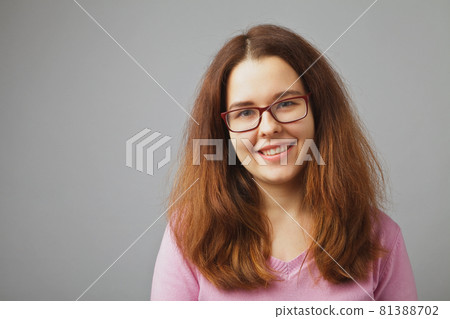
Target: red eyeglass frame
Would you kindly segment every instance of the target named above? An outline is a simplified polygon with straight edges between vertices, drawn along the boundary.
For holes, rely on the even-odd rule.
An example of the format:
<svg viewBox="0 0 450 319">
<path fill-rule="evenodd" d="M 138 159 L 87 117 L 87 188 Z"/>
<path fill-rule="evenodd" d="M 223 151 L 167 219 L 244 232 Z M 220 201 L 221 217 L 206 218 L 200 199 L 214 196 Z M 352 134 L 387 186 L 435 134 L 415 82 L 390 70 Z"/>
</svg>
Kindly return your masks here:
<svg viewBox="0 0 450 319">
<path fill-rule="evenodd" d="M 296 96 L 285 99 L 279 101 L 275 101 L 275 102 L 265 107 L 260 108 L 256 107 L 246 107 L 224 112 L 221 113 L 221 116 L 227 127 L 229 131 L 237 133 L 240 133 L 250 131 L 255 129 L 258 128 L 261 122 L 262 115 L 265 111 L 269 110 L 269 111 L 274 119 L 278 122 L 284 124 L 295 122 L 303 119 L 307 116 L 309 108 L 309 97 L 312 93 L 311 92 L 301 96 Z M 271 108 L 274 105 L 293 99 L 297 99 L 298 98 L 302 98 L 305 100 L 306 104 L 306 110 L 305 114 L 302 118 L 291 121 L 285 122 L 279 121 L 274 115 Z M 242 110 L 246 110 L 247 109 L 257 109 L 259 112 L 259 120 L 257 125 L 253 128 L 247 130 L 241 131 L 235 131 L 230 128 L 227 122 L 226 116 L 230 113 Z"/>
</svg>

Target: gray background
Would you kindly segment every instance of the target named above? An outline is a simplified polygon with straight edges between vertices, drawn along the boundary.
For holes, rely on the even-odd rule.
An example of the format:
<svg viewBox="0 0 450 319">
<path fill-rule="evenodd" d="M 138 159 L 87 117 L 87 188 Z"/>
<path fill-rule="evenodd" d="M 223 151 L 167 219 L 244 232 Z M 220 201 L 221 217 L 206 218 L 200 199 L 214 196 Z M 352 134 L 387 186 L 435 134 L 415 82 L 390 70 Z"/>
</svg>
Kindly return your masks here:
<svg viewBox="0 0 450 319">
<path fill-rule="evenodd" d="M 0 300 L 75 300 L 167 208 L 164 200 L 170 188 L 170 167 L 166 166 L 151 176 L 125 166 L 125 140 L 146 127 L 170 136 L 174 167 L 183 126 L 190 118 L 72 1 L 2 1 L 0 5 Z M 449 57 L 450 3 L 446 1 L 379 1 L 326 54 L 346 81 L 359 111 L 390 174 L 391 202 L 387 212 L 402 228 L 415 274 L 420 300 L 450 300 L 450 255 L 447 249 L 449 241 L 449 172 L 450 68 Z M 199 80 L 214 55 L 227 39 L 254 24 L 275 23 L 290 27 L 324 51 L 373 1 L 190 1 L 94 1 L 80 0 L 80 4 L 187 109 L 191 108 Z M 83 296 L 82 300 L 149 300 L 153 268 L 165 224 L 163 217 Z"/>
</svg>

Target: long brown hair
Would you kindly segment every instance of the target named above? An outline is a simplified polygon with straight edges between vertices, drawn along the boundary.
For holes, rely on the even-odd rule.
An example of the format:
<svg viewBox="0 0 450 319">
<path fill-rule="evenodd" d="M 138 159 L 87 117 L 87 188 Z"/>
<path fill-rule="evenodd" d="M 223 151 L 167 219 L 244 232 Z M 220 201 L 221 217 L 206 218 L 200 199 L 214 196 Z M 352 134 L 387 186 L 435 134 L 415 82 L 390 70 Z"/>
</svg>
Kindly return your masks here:
<svg viewBox="0 0 450 319">
<path fill-rule="evenodd" d="M 315 142 L 327 166 L 319 166 L 314 161 L 304 164 L 300 185 L 305 188 L 304 205 L 311 208 L 314 215 L 313 236 L 320 246 L 313 244 L 310 250 L 323 277 L 330 282 L 337 283 L 347 281 L 351 276 L 356 280 L 366 278 L 370 270 L 371 261 L 377 258 L 383 250 L 372 231 L 377 220 L 377 213 L 384 197 L 384 181 L 382 169 L 364 133 L 359 120 L 351 105 L 350 98 L 340 77 L 332 68 L 325 57 L 320 58 L 320 52 L 304 39 L 288 29 L 273 25 L 259 25 L 228 41 L 215 57 L 204 76 L 192 112 L 199 125 L 189 119 L 185 143 L 170 199 L 169 222 L 177 244 L 186 259 L 193 263 L 206 278 L 218 287 L 224 289 L 251 289 L 269 285 L 276 277 L 272 270 L 268 268 L 267 261 L 271 254 L 270 221 L 260 210 L 261 195 L 249 172 L 241 165 L 228 165 L 228 131 L 220 117 L 220 113 L 225 111 L 226 83 L 231 70 L 246 58 L 256 59 L 267 56 L 278 56 L 287 62 L 299 75 L 306 71 L 301 80 L 307 92 L 311 92 L 311 103 L 314 109 Z M 210 161 L 201 156 L 200 165 L 193 165 L 193 139 L 219 139 L 223 140 L 223 161 Z M 216 151 L 213 146 L 206 146 L 201 150 L 210 154 Z M 342 270 L 324 251 L 330 254 L 346 271 Z M 198 182 L 186 191 L 198 177 Z"/>
</svg>

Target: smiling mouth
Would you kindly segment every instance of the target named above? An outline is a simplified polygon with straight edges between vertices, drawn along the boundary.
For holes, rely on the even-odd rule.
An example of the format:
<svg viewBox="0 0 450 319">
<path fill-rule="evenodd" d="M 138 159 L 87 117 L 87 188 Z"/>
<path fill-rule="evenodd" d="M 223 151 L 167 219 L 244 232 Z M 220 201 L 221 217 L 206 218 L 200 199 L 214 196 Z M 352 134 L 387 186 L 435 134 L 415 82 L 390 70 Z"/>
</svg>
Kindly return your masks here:
<svg viewBox="0 0 450 319">
<path fill-rule="evenodd" d="M 283 145 L 276 148 L 273 148 L 269 150 L 262 151 L 258 151 L 259 153 L 264 155 L 267 156 L 272 156 L 285 152 L 293 146 L 294 145 Z"/>
</svg>

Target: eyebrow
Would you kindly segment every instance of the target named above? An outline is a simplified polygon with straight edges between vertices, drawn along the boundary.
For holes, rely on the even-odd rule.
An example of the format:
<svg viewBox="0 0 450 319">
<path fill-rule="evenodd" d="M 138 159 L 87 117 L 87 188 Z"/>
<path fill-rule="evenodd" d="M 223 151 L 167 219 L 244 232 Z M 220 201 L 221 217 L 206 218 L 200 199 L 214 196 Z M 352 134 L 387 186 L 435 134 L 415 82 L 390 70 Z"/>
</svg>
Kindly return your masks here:
<svg viewBox="0 0 450 319">
<path fill-rule="evenodd" d="M 276 101 L 277 99 L 281 99 L 288 96 L 293 95 L 303 95 L 305 94 L 297 90 L 288 90 L 286 91 L 282 91 L 274 94 L 272 98 L 273 101 Z M 239 101 L 231 104 L 228 108 L 228 110 L 241 107 L 254 106 L 254 102 L 250 101 Z"/>
</svg>

